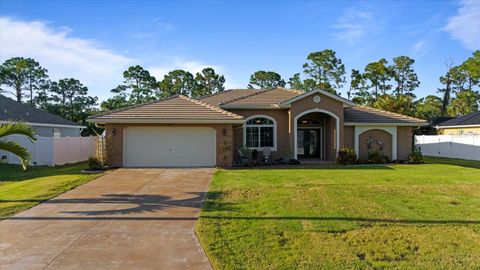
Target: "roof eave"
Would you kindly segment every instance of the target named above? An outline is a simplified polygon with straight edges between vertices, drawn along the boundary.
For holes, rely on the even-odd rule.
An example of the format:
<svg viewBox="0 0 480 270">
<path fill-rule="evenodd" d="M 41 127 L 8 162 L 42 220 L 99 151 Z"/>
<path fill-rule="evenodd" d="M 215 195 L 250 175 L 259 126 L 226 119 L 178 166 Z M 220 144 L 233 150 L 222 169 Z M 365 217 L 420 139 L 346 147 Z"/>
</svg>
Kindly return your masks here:
<svg viewBox="0 0 480 270">
<path fill-rule="evenodd" d="M 30 122 L 20 121 L 21 122 L 31 126 L 50 127 L 69 128 L 75 128 L 82 129 L 86 128 L 86 126 L 76 125 L 68 125 L 60 124 L 42 123 Z M 11 123 L 18 122 L 18 121 L 14 121 L 0 120 L 0 124 Z"/>
<path fill-rule="evenodd" d="M 473 124 L 469 125 L 454 125 L 444 126 L 438 125 L 434 127 L 438 129 L 445 128 L 463 128 L 476 127 L 480 127 L 480 124 Z"/>
<path fill-rule="evenodd" d="M 100 124 L 118 123 L 121 124 L 154 124 L 240 124 L 244 123 L 244 119 L 151 119 L 137 118 L 133 119 L 117 118 L 92 118 L 86 120 L 91 123 Z"/>
<path fill-rule="evenodd" d="M 413 122 L 406 123 L 402 123 L 384 122 L 379 123 L 373 122 L 344 122 L 344 126 L 425 126 L 429 124 L 426 122 L 413 123 Z"/>
</svg>

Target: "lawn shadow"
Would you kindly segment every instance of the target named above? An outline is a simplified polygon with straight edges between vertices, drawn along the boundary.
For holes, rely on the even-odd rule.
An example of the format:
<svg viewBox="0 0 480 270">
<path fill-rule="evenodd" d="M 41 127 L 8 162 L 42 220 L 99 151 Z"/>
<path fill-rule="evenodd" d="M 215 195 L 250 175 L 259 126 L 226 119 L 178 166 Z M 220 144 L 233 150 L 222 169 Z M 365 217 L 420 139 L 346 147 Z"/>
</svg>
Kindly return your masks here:
<svg viewBox="0 0 480 270">
<path fill-rule="evenodd" d="M 283 165 L 261 166 L 239 167 L 232 167 L 224 169 L 226 170 L 290 170 L 294 169 L 303 170 L 307 169 L 320 170 L 395 170 L 391 166 L 391 164 L 369 164 L 347 165 L 325 164 L 301 164 L 297 165 Z"/>
<path fill-rule="evenodd" d="M 199 219 L 213 219 L 236 220 L 299 220 L 322 221 L 342 221 L 357 222 L 380 223 L 409 224 L 441 225 L 453 224 L 464 225 L 471 224 L 480 225 L 480 220 L 425 220 L 421 219 L 417 220 L 413 219 L 392 219 L 374 218 L 352 217 L 313 217 L 291 216 L 282 216 L 284 217 L 276 216 L 214 216 L 202 215 Z"/>
</svg>

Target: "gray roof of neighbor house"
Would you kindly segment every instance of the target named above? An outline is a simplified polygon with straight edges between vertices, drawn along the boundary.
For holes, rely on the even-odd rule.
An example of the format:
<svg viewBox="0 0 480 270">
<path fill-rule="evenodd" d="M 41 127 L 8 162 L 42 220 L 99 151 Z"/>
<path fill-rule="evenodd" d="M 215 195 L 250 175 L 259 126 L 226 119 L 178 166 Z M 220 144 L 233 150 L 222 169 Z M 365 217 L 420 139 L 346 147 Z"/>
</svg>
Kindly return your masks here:
<svg viewBox="0 0 480 270">
<path fill-rule="evenodd" d="M 233 113 L 224 110 L 201 101 L 192 99 L 182 95 L 176 95 L 168 98 L 148 103 L 125 108 L 96 115 L 88 118 L 88 121 L 96 123 L 243 123 L 243 117 Z"/>
<path fill-rule="evenodd" d="M 446 126 L 456 126 L 475 125 L 480 125 L 480 111 L 477 111 L 464 116 L 462 116 L 445 121 L 438 124 L 439 127 Z"/>
<path fill-rule="evenodd" d="M 427 124 L 425 120 L 420 119 L 404 115 L 382 110 L 376 109 L 370 107 L 362 106 L 356 106 L 348 108 L 344 108 L 344 123 L 374 123 L 379 124 L 383 123 L 406 124 L 418 124 L 422 125 Z"/>
<path fill-rule="evenodd" d="M 4 96 L 0 95 L 0 121 L 22 121 L 33 124 L 49 124 L 54 125 L 75 126 L 79 128 L 83 128 L 78 123 L 65 119 L 61 117 L 30 106 L 16 101 Z"/>
</svg>

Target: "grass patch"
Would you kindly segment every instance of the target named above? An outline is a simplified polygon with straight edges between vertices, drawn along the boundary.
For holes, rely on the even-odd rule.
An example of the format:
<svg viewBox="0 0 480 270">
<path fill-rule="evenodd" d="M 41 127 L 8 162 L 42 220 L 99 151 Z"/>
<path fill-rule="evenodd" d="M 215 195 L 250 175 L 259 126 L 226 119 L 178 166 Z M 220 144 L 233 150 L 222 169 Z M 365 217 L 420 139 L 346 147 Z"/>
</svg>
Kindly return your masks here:
<svg viewBox="0 0 480 270">
<path fill-rule="evenodd" d="M 55 167 L 30 167 L 24 172 L 20 166 L 0 164 L 0 219 L 4 219 L 27 209 L 87 182 L 99 175 L 91 175 L 83 174 L 79 171 L 87 167 L 86 163 L 75 164 Z"/>
<path fill-rule="evenodd" d="M 447 158 L 441 157 L 425 156 L 424 158 L 425 162 L 435 164 L 435 163 L 440 164 L 447 164 L 460 166 L 467 167 L 476 168 L 480 169 L 480 161 L 470 160 L 461 159 Z"/>
<path fill-rule="evenodd" d="M 278 169 L 218 170 L 211 184 L 196 231 L 215 268 L 220 269 L 443 269 L 480 269 L 480 204 L 480 170 L 460 165 L 444 164 L 432 164 L 429 158 L 427 164 L 417 165 L 373 166 L 335 166 L 313 169 Z"/>
</svg>

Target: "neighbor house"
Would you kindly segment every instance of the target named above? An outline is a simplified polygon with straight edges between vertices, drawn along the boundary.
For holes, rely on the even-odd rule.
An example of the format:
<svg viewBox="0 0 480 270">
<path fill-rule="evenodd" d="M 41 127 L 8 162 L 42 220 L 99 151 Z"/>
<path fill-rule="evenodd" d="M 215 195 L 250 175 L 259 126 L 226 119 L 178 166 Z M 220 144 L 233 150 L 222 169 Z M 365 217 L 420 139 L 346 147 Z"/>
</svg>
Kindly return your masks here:
<svg viewBox="0 0 480 270">
<path fill-rule="evenodd" d="M 440 135 L 453 135 L 476 134 L 480 134 L 480 110 L 467 115 L 451 119 L 441 123 L 436 126 L 437 132 Z"/>
<path fill-rule="evenodd" d="M 36 108 L 30 106 L 16 101 L 1 95 L 0 96 L 0 123 L 5 123 L 13 121 L 22 121 L 30 125 L 35 130 L 37 135 L 43 137 L 76 137 L 80 136 L 81 130 L 86 127 L 74 122 Z"/>
<path fill-rule="evenodd" d="M 338 150 L 342 147 L 349 147 L 354 149 L 361 159 L 365 159 L 369 151 L 378 150 L 384 152 L 393 160 L 406 160 L 412 147 L 412 131 L 415 127 L 426 125 L 425 121 L 407 116 L 357 105 L 341 97 L 322 90 L 306 92 L 281 88 L 259 90 L 241 89 L 225 91 L 195 100 L 181 95 L 174 96 L 158 101 L 96 115 L 88 120 L 106 128 L 108 162 L 113 167 L 188 166 L 229 166 L 238 160 L 238 148 L 243 145 L 261 152 L 271 152 L 272 159 L 279 159 L 286 155 L 299 160 L 306 159 L 310 162 L 335 161 Z"/>
</svg>

